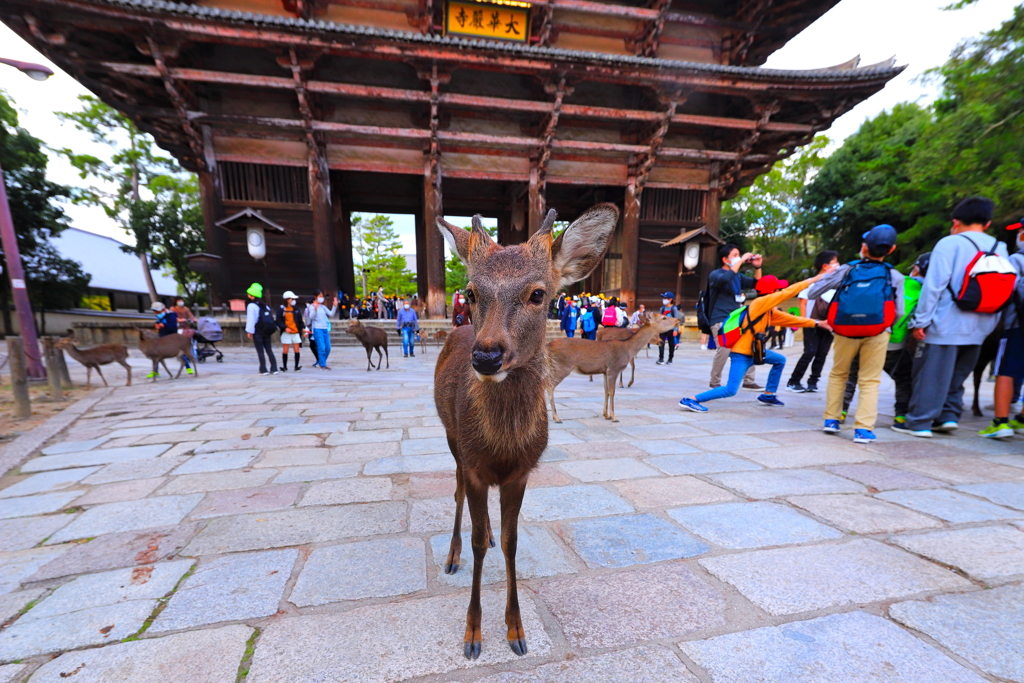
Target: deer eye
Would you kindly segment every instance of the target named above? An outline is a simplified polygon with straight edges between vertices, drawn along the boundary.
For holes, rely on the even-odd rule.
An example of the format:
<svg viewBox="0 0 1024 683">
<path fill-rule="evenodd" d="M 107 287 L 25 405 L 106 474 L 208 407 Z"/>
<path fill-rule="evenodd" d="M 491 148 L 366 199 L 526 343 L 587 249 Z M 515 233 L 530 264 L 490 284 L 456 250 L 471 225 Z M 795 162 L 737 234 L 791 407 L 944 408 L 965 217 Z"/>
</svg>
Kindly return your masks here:
<svg viewBox="0 0 1024 683">
<path fill-rule="evenodd" d="M 466 289 L 465 294 L 467 301 L 472 304 L 476 304 L 476 299 L 474 291 L 471 289 Z"/>
<path fill-rule="evenodd" d="M 534 304 L 540 304 L 544 303 L 546 292 L 541 289 L 535 289 L 530 296 L 529 301 Z"/>
</svg>

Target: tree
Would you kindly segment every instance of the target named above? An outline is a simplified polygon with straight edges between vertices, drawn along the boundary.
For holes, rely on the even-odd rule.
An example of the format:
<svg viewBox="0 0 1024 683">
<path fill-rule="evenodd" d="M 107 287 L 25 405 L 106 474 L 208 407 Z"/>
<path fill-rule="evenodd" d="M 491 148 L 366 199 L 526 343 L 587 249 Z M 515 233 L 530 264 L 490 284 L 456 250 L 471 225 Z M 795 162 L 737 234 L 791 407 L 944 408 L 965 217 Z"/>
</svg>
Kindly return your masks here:
<svg viewBox="0 0 1024 683">
<path fill-rule="evenodd" d="M 361 215 L 354 215 L 352 219 L 352 231 L 354 239 L 354 248 L 359 257 L 359 262 L 355 264 L 357 287 L 361 296 L 366 296 L 369 292 L 382 286 L 387 294 L 406 294 L 415 289 L 415 280 L 413 274 L 408 270 L 405 257 L 400 254 L 402 243 L 389 217 L 377 214 L 366 221 Z"/>
<path fill-rule="evenodd" d="M 150 269 L 149 256 L 153 249 L 153 236 L 146 228 L 148 222 L 140 218 L 149 210 L 135 205 L 142 200 L 141 187 L 148 187 L 154 179 L 167 174 L 182 173 L 174 160 L 157 155 L 154 140 L 135 126 L 130 119 L 90 94 L 78 97 L 84 108 L 76 112 L 57 112 L 58 118 L 71 123 L 80 130 L 89 133 L 94 141 L 109 146 L 112 151 L 109 162 L 87 154 L 78 154 L 67 148 L 59 150 L 78 170 L 83 179 L 92 178 L 115 187 L 113 191 L 97 185 L 77 189 L 73 197 L 75 202 L 100 206 L 135 238 L 135 244 L 127 249 L 139 257 L 151 300 L 155 302 L 158 298 Z"/>
<path fill-rule="evenodd" d="M 0 164 L 3 168 L 7 194 L 30 299 L 37 309 L 74 307 L 86 292 L 90 279 L 78 262 L 61 257 L 49 241 L 68 227 L 66 216 L 57 201 L 69 197 L 70 189 L 46 179 L 47 160 L 42 142 L 18 126 L 18 114 L 4 93 L 0 91 Z M 7 302 L 11 299 L 7 276 L 0 278 L 0 291 L 4 300 L 3 315 L 6 329 L 12 329 Z M 0 246 L 0 258 L 5 258 Z"/>
<path fill-rule="evenodd" d="M 154 193 L 153 200 L 140 200 L 132 205 L 145 210 L 132 213 L 146 215 L 147 224 L 139 227 L 139 231 L 149 235 L 152 252 L 151 265 L 169 270 L 189 303 L 195 303 L 203 282 L 202 276 L 192 270 L 186 256 L 204 251 L 206 247 L 203 216 L 199 196 L 198 181 L 194 174 L 187 174 L 183 177 L 167 175 L 154 179 L 150 186 Z M 132 253 L 131 247 L 123 246 L 123 250 Z"/>
</svg>

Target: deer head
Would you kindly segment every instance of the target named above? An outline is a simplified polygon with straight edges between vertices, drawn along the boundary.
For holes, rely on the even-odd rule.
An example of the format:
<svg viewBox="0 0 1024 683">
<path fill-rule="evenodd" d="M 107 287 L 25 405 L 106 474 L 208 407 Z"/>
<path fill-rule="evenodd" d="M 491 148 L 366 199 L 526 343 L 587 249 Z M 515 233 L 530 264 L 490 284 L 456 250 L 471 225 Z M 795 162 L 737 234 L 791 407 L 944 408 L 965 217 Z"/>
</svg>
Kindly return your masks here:
<svg viewBox="0 0 1024 683">
<path fill-rule="evenodd" d="M 437 224 L 449 246 L 466 265 L 469 279 L 465 292 L 472 309 L 476 339 L 472 351 L 472 363 L 477 379 L 486 382 L 500 382 L 511 372 L 532 362 L 543 352 L 546 335 L 546 320 L 550 301 L 560 289 L 587 276 L 595 267 L 606 251 L 619 217 L 618 207 L 607 203 L 594 206 L 573 223 L 556 239 L 552 240 L 552 229 L 557 213 L 550 209 L 540 228 L 525 244 L 501 247 L 484 231 L 479 214 L 473 217 L 471 232 L 455 227 L 438 217 Z"/>
</svg>

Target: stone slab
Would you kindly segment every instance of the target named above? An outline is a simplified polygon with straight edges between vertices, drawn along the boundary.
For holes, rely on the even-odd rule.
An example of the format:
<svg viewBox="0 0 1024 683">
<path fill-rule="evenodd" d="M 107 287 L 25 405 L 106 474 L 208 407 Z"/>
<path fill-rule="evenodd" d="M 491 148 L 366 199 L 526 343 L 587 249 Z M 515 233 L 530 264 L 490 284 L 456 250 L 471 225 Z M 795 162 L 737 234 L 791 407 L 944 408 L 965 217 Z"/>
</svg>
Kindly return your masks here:
<svg viewBox="0 0 1024 683">
<path fill-rule="evenodd" d="M 158 604 L 156 599 L 131 601 L 80 610 L 72 613 L 46 618 L 27 620 L 23 617 L 0 633 L 0 661 L 9 661 L 46 653 L 60 652 L 90 646 L 115 643 L 137 632 Z"/>
<path fill-rule="evenodd" d="M 60 529 L 77 518 L 72 514 L 62 514 L 39 517 L 32 517 L 18 518 L 0 521 L 0 552 L 7 552 L 32 548 Z"/>
<path fill-rule="evenodd" d="M 55 455 L 42 456 L 29 461 L 21 467 L 21 472 L 25 473 L 99 465 L 131 461 L 158 457 L 170 448 L 171 444 L 154 444 L 154 445 L 101 449 Z"/>
<path fill-rule="evenodd" d="M 217 629 L 209 629 L 115 644 L 102 648 L 66 653 L 41 666 L 30 679 L 31 683 L 108 683 L 127 681 L 134 683 L 229 683 L 235 680 L 249 638 L 254 629 L 241 625 L 232 625 Z"/>
<path fill-rule="evenodd" d="M 245 450 L 223 451 L 198 454 L 194 455 L 174 470 L 172 474 L 179 475 L 194 474 L 236 469 L 247 467 L 259 454 L 260 450 L 250 449 Z"/>
<path fill-rule="evenodd" d="M 72 487 L 85 477 L 98 471 L 100 466 L 88 467 L 40 472 L 18 482 L 0 491 L 0 499 L 55 492 Z"/>
<path fill-rule="evenodd" d="M 411 501 L 409 512 L 409 529 L 410 533 L 439 532 L 445 531 L 450 534 L 453 529 L 455 504 L 451 494 L 439 498 L 415 500 Z M 500 510 L 499 495 L 488 495 L 488 518 L 493 521 L 493 530 L 497 531 L 500 526 Z M 463 529 L 468 530 L 471 526 L 471 518 L 467 505 L 463 506 Z M 527 491 L 527 498 L 531 492 Z"/>
<path fill-rule="evenodd" d="M 815 470 L 763 470 L 752 472 L 736 472 L 710 475 L 711 479 L 717 483 L 737 491 L 750 498 L 767 499 L 785 496 L 836 493 L 863 493 L 867 490 L 859 484 L 826 472 Z"/>
<path fill-rule="evenodd" d="M 842 529 L 859 534 L 869 534 L 890 533 L 907 530 L 943 527 L 943 523 L 935 519 L 873 497 L 854 494 L 842 494 L 840 495 L 817 495 L 792 497 L 788 500 L 795 505 Z"/>
<path fill-rule="evenodd" d="M 680 439 L 684 438 L 706 436 L 707 432 L 703 431 L 692 424 L 677 424 L 657 424 L 619 427 L 618 431 L 622 432 L 633 438 L 645 441 L 663 439 Z"/>
<path fill-rule="evenodd" d="M 16 683 L 22 680 L 22 675 L 27 671 L 29 667 L 23 664 L 8 664 L 6 665 L 0 665 L 0 683 Z"/>
<path fill-rule="evenodd" d="M 740 443 L 735 436 L 718 434 L 713 436 L 702 436 L 687 438 L 686 443 L 704 451 L 724 451 L 737 450 L 738 445 L 742 447 L 743 452 L 754 449 L 771 448 L 777 448 L 779 444 L 757 436 L 749 435 L 744 435 Z"/>
<path fill-rule="evenodd" d="M 265 451 L 259 461 L 253 465 L 258 468 L 304 466 L 315 465 L 326 465 L 332 450 L 326 447 L 318 447 L 316 448 L 302 448 L 284 449 Z"/>
<path fill-rule="evenodd" d="M 748 450 L 743 442 L 734 439 L 734 448 L 741 451 L 743 456 L 768 468 L 787 468 L 808 467 L 846 463 L 858 463 L 881 460 L 881 456 L 861 447 L 849 446 L 838 440 L 836 444 L 826 446 L 820 445 L 792 446 L 769 448 L 761 448 Z"/>
<path fill-rule="evenodd" d="M 392 483 L 389 477 L 380 478 L 357 478 L 317 483 L 312 485 L 305 494 L 299 506 L 324 505 L 337 505 L 391 500 L 392 496 Z"/>
<path fill-rule="evenodd" d="M 983 580 L 993 580 L 1024 575 L 1024 531 L 1009 526 L 995 526 L 933 532 L 924 534 L 899 536 L 892 539 L 899 546 L 947 565 L 957 567 L 972 577 Z"/>
<path fill-rule="evenodd" d="M 982 683 L 984 679 L 885 619 L 861 612 L 852 612 L 718 636 L 711 639 L 679 643 L 683 652 L 706 671 L 714 683 L 825 683 L 831 681 L 851 683 Z"/>
<path fill-rule="evenodd" d="M 631 479 L 651 477 L 660 475 L 658 471 L 636 459 L 630 458 L 608 458 L 602 459 L 568 462 L 562 463 L 559 467 L 571 476 L 585 482 Z"/>
<path fill-rule="evenodd" d="M 286 509 L 293 506 L 301 489 L 300 484 L 288 484 L 284 485 L 270 485 L 252 488 L 217 491 L 210 492 L 203 498 L 202 502 L 193 509 L 189 516 L 193 519 L 201 519 L 226 515 Z"/>
<path fill-rule="evenodd" d="M 36 588 L 0 595 L 0 625 L 5 624 L 20 612 L 25 607 L 42 596 L 47 590 L 43 588 Z"/>
<path fill-rule="evenodd" d="M 629 442 L 631 446 L 635 447 L 649 455 L 669 455 L 693 453 L 701 453 L 700 449 L 696 448 L 684 441 L 672 439 L 662 439 L 664 440 L 636 441 Z"/>
<path fill-rule="evenodd" d="M 776 432 L 783 432 L 806 431 L 808 426 L 800 422 L 781 417 L 769 418 L 721 419 L 711 417 L 710 419 L 697 421 L 696 425 L 701 429 L 712 434 L 726 435 L 739 434 L 766 434 Z M 757 397 L 753 394 L 749 394 L 751 400 Z M 761 413 L 766 409 L 761 408 Z"/>
<path fill-rule="evenodd" d="M 1024 650 L 1021 646 L 1024 641 L 1024 586 L 1006 586 L 993 589 L 953 595 L 938 595 L 926 601 L 909 601 L 890 606 L 889 614 L 895 620 L 927 635 L 987 673 L 1011 681 L 1024 681 Z"/>
<path fill-rule="evenodd" d="M 45 547 L 9 552 L 0 554 L 0 594 L 12 592 L 18 589 L 19 585 L 31 576 L 41 567 L 58 557 L 66 551 L 66 547 L 51 548 Z"/>
<path fill-rule="evenodd" d="M 633 512 L 633 508 L 623 499 L 597 485 L 575 485 L 573 486 L 532 489 L 527 492 L 521 510 L 522 518 L 531 521 L 549 521 L 563 519 L 600 516 Z"/>
<path fill-rule="evenodd" d="M 569 453 L 574 460 L 589 460 L 609 458 L 642 458 L 648 455 L 645 451 L 634 446 L 630 443 L 619 441 L 610 441 L 606 442 L 595 441 L 576 444 L 566 444 L 559 447 Z"/>
<path fill-rule="evenodd" d="M 784 505 L 766 502 L 739 502 L 720 505 L 701 505 L 671 510 L 667 513 L 685 528 L 721 547 L 733 549 L 745 549 L 794 544 L 843 537 L 842 533 L 807 517 Z"/>
<path fill-rule="evenodd" d="M 371 461 L 363 467 L 363 473 L 368 476 L 422 472 L 445 471 L 455 471 L 455 462 L 450 453 L 439 453 L 435 454 L 389 457 Z"/>
<path fill-rule="evenodd" d="M 319 548 L 313 551 L 307 559 L 289 598 L 295 606 L 306 607 L 350 600 L 411 594 L 426 588 L 424 541 L 416 538 L 394 538 L 373 540 Z"/>
<path fill-rule="evenodd" d="M 326 434 L 347 432 L 350 428 L 350 422 L 323 422 L 321 423 L 297 424 L 277 426 L 272 429 L 269 436 L 273 437 L 280 436 L 310 434 Z"/>
<path fill-rule="evenodd" d="M 354 444 L 386 442 L 397 442 L 402 440 L 403 436 L 403 430 L 399 429 L 380 429 L 378 430 L 362 430 L 340 433 L 334 433 L 328 436 L 325 443 L 329 446 L 340 446 Z"/>
<path fill-rule="evenodd" d="M 406 504 L 402 502 L 383 502 L 316 509 L 299 509 L 215 518 L 188 545 L 183 554 L 192 556 L 283 547 L 405 531 L 406 519 Z"/>
<path fill-rule="evenodd" d="M 214 452 L 231 451 L 250 449 L 261 450 L 314 447 L 322 445 L 323 438 L 315 435 L 295 435 L 293 436 L 275 436 L 253 437 L 248 439 L 238 438 L 207 442 L 202 444 L 197 444 L 194 449 L 195 454 L 202 454 Z"/>
<path fill-rule="evenodd" d="M 565 574 L 574 574 L 578 571 L 562 547 L 545 528 L 521 524 L 518 529 L 518 546 L 516 556 L 516 571 L 518 579 L 530 579 Z M 450 547 L 451 533 L 434 535 L 430 541 L 433 562 L 437 570 L 436 577 L 438 582 L 445 585 L 464 587 L 471 587 L 474 561 L 470 531 L 463 531 L 460 569 L 453 575 L 444 574 L 444 568 Z M 482 584 L 504 584 L 506 575 L 504 555 L 499 547 L 488 550 L 485 557 Z"/>
<path fill-rule="evenodd" d="M 407 456 L 412 455 L 435 454 L 437 453 L 450 454 L 447 438 L 443 437 L 432 437 L 430 438 L 412 438 L 401 441 L 401 455 Z"/>
<path fill-rule="evenodd" d="M 1024 511 L 1024 482 L 1003 482 L 1001 483 L 992 483 L 958 486 L 957 489 L 978 496 L 985 498 L 995 503 L 1022 511 Z"/>
<path fill-rule="evenodd" d="M 590 568 L 621 567 L 696 556 L 708 552 L 710 546 L 653 514 L 641 514 L 580 520 L 559 525 L 560 533 Z"/>
<path fill-rule="evenodd" d="M 646 462 L 669 475 L 687 475 L 761 470 L 761 466 L 739 457 L 723 453 L 699 453 L 691 455 L 668 455 L 645 459 Z"/>
<path fill-rule="evenodd" d="M 202 500 L 203 494 L 192 494 L 180 496 L 162 496 L 133 501 L 101 505 L 88 509 L 73 522 L 60 530 L 48 539 L 47 544 L 61 543 L 72 540 L 99 536 L 104 534 L 175 525 L 179 523 Z"/>
<path fill-rule="evenodd" d="M 277 473 L 273 470 L 228 470 L 228 471 L 188 474 L 175 477 L 159 490 L 161 495 L 191 494 L 234 489 L 252 488 L 264 485 Z"/>
<path fill-rule="evenodd" d="M 615 483 L 615 488 L 638 508 L 661 508 L 731 501 L 736 500 L 735 496 L 729 492 L 690 476 L 678 476 L 653 479 L 639 479 Z"/>
<path fill-rule="evenodd" d="M 246 683 L 294 683 L 298 681 L 358 681 L 362 683 L 390 683 L 416 677 L 500 664 L 519 659 L 506 644 L 506 627 L 504 623 L 505 594 L 503 590 L 481 592 L 483 645 L 480 658 L 472 662 L 463 656 L 463 640 L 468 596 L 462 593 L 363 607 L 339 614 L 318 614 L 275 620 L 264 629 Z M 552 652 L 552 645 L 531 599 L 521 591 L 520 604 L 530 657 L 544 657 Z"/>
<path fill-rule="evenodd" d="M 361 467 L 360 463 L 345 463 L 343 464 L 290 467 L 281 469 L 273 481 L 275 484 L 292 483 L 299 483 L 353 477 L 359 474 Z"/>
<path fill-rule="evenodd" d="M 98 472 L 84 479 L 81 483 L 91 485 L 101 485 L 111 483 L 141 479 L 146 479 L 163 476 L 185 461 L 186 457 L 165 455 L 158 458 L 132 461 L 110 464 Z"/>
<path fill-rule="evenodd" d="M 78 452 L 96 449 L 112 438 L 110 435 L 93 439 L 73 441 L 65 441 L 46 447 L 41 450 L 42 455 L 54 455 Z"/>
<path fill-rule="evenodd" d="M 832 473 L 856 481 L 878 491 L 884 491 L 898 489 L 935 488 L 946 486 L 944 482 L 920 475 L 881 465 L 871 464 L 842 464 L 823 468 Z"/>
<path fill-rule="evenodd" d="M 343 445 L 330 447 L 329 463 L 360 463 L 373 460 L 398 456 L 400 449 L 399 443 L 394 441 L 376 443 Z"/>
<path fill-rule="evenodd" d="M 174 558 L 195 532 L 197 524 L 187 523 L 178 525 L 141 531 L 107 534 L 86 543 L 79 543 L 61 547 L 65 552 L 41 566 L 30 576 L 31 581 L 47 580 L 76 574 L 149 564 Z"/>
<path fill-rule="evenodd" d="M 561 626 L 569 645 L 574 648 L 609 648 L 648 640 L 680 637 L 692 632 L 725 625 L 725 602 L 720 594 L 686 567 L 677 562 L 626 571 L 580 578 L 574 577 L 549 581 L 541 586 L 540 595 Z"/>
<path fill-rule="evenodd" d="M 877 497 L 933 516 L 955 524 L 1019 518 L 1023 515 L 1014 511 L 973 497 L 957 491 L 946 489 L 927 489 L 925 490 L 909 490 L 889 491 L 877 494 Z"/>
<path fill-rule="evenodd" d="M 148 631 L 154 633 L 188 628 L 221 622 L 266 617 L 277 613 L 285 587 L 299 554 L 297 550 L 290 549 L 230 555 L 201 562 L 193 573 L 178 589 Z"/>
<path fill-rule="evenodd" d="M 698 683 L 698 679 L 684 667 L 677 656 L 668 649 L 657 646 L 644 646 L 629 650 L 609 653 L 585 658 L 574 658 L 535 667 L 527 671 L 501 673 L 479 679 L 477 683 L 588 683 L 628 681 L 632 683 Z"/>
<path fill-rule="evenodd" d="M 171 434 L 177 432 L 190 432 L 196 429 L 200 423 L 192 422 L 194 423 L 184 423 L 161 425 L 151 425 L 125 428 L 119 429 L 109 432 L 109 436 L 113 439 L 132 436 L 146 436 L 164 434 Z M 174 437 L 169 436 L 168 438 L 174 440 Z"/>
<path fill-rule="evenodd" d="M 911 460 L 904 463 L 902 467 L 913 470 L 924 475 L 943 480 L 955 485 L 981 483 L 997 481 L 1017 481 L 1024 480 L 1024 469 L 985 461 L 973 456 Z"/>
<path fill-rule="evenodd" d="M 776 616 L 821 609 L 891 600 L 927 591 L 961 589 L 971 586 L 970 582 L 950 571 L 870 539 L 857 539 L 846 543 L 761 550 L 700 560 L 701 564 L 718 578 L 731 584 L 756 605 Z"/>
</svg>

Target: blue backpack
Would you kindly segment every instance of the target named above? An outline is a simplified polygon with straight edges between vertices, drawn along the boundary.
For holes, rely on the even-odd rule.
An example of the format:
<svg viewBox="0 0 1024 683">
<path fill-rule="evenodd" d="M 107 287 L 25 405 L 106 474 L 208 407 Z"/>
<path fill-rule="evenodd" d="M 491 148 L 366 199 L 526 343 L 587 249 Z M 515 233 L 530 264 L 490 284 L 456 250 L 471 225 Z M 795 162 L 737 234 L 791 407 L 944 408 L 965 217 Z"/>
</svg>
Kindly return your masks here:
<svg viewBox="0 0 1024 683">
<path fill-rule="evenodd" d="M 882 262 L 858 261 L 853 263 L 837 290 L 828 310 L 827 319 L 835 334 L 850 338 L 865 338 L 879 335 L 896 322 L 895 290 L 891 278 L 891 266 Z"/>
<path fill-rule="evenodd" d="M 584 332 L 590 332 L 596 330 L 596 323 L 592 311 L 589 309 L 583 313 L 581 317 L 582 328 Z"/>
</svg>

